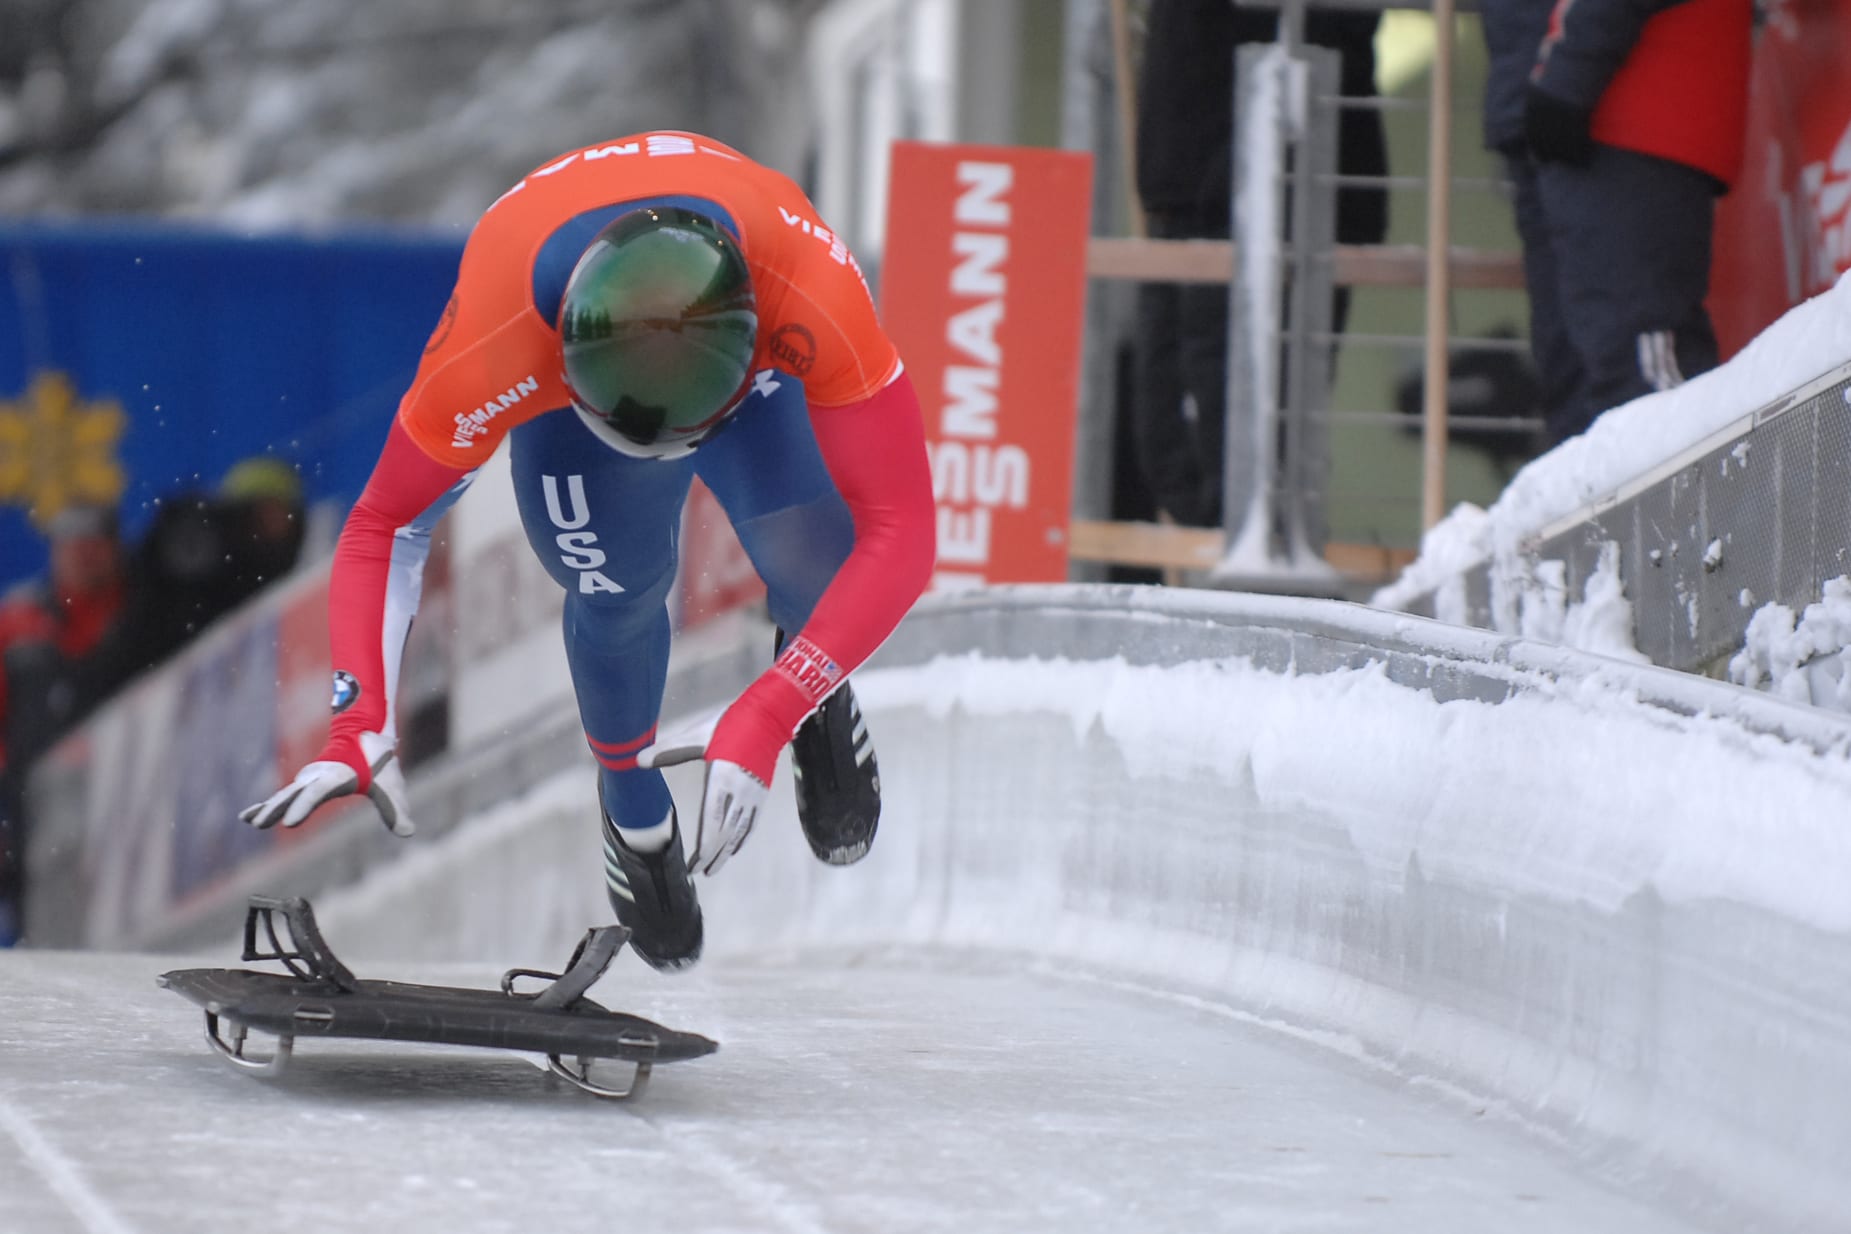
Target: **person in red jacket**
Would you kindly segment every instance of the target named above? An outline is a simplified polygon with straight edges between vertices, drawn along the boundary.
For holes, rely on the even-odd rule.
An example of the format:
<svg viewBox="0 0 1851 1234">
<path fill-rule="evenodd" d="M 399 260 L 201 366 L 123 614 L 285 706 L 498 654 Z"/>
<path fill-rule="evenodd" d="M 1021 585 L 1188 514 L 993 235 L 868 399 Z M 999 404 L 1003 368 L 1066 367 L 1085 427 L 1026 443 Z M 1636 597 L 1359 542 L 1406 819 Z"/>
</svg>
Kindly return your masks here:
<svg viewBox="0 0 1851 1234">
<path fill-rule="evenodd" d="M 1549 434 L 1557 442 L 1584 431 L 1601 412 L 1646 393 L 1671 387 L 1717 364 L 1718 348 L 1707 308 L 1715 203 L 1741 168 L 1746 136 L 1754 0 L 1485 0 L 1480 10 L 1491 63 L 1485 102 L 1486 145 L 1505 153 L 1513 185 L 1532 314 L 1532 342 Z"/>
<path fill-rule="evenodd" d="M 598 765 L 609 900 L 640 956 L 665 971 L 694 963 L 702 947 L 701 912 L 689 871 L 713 875 L 748 837 L 783 748 L 793 743 L 800 822 L 819 859 L 845 865 L 868 852 L 880 814 L 877 764 L 846 677 L 888 636 L 928 583 L 935 553 L 935 517 L 920 406 L 852 255 L 791 180 L 714 141 L 689 133 L 648 132 L 568 152 L 531 172 L 490 207 L 467 240 L 456 286 L 337 548 L 330 591 L 336 705 L 327 747 L 291 783 L 241 815 L 254 826 L 295 825 L 333 796 L 365 791 L 395 834 L 409 834 L 390 700 L 431 529 L 504 436 L 510 441 L 513 482 L 529 544 L 566 592 L 563 635 L 584 732 Z M 715 493 L 763 580 L 780 637 L 773 662 L 725 711 L 699 754 L 706 762 L 702 809 L 690 854 L 659 767 L 676 756 L 654 742 L 671 641 L 668 610 L 680 511 L 695 475 Z"/>
<path fill-rule="evenodd" d="M 0 596 L 0 946 L 10 945 L 21 931 L 25 889 L 25 777 L 32 763 L 120 682 L 107 665 L 97 663 L 98 651 L 122 624 L 125 598 L 124 559 L 115 510 L 103 506 L 77 505 L 61 510 L 46 526 L 49 556 L 47 577 Z"/>
</svg>

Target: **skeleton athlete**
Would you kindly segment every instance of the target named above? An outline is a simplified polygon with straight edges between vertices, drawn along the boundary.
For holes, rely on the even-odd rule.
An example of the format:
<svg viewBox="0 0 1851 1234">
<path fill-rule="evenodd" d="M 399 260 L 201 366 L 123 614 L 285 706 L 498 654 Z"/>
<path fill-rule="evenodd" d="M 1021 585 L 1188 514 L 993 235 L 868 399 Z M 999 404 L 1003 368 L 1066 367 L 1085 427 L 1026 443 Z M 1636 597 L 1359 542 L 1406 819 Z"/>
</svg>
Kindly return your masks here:
<svg viewBox="0 0 1851 1234">
<path fill-rule="evenodd" d="M 801 825 L 819 859 L 843 865 L 867 853 L 879 818 L 879 776 L 847 678 L 891 632 L 928 583 L 935 551 L 933 500 L 918 401 L 852 256 L 792 181 L 718 143 L 693 134 L 655 131 L 573 151 L 537 168 L 490 206 L 466 242 L 457 283 L 336 550 L 329 600 L 336 704 L 327 747 L 288 784 L 241 815 L 256 827 L 295 826 L 329 798 L 365 791 L 395 833 L 409 834 L 391 702 L 432 528 L 506 436 L 520 515 L 532 548 L 565 592 L 563 635 L 582 724 L 598 767 L 608 891 L 639 955 L 662 970 L 690 966 L 701 954 L 701 912 L 689 870 L 712 875 L 748 836 L 784 746 L 792 741 Z M 724 711 L 703 749 L 706 783 L 693 847 L 685 858 L 677 815 L 659 767 L 670 755 L 654 744 L 671 642 L 667 598 L 676 571 L 679 512 L 696 475 L 716 494 L 765 586 L 780 645 L 770 666 Z"/>
</svg>

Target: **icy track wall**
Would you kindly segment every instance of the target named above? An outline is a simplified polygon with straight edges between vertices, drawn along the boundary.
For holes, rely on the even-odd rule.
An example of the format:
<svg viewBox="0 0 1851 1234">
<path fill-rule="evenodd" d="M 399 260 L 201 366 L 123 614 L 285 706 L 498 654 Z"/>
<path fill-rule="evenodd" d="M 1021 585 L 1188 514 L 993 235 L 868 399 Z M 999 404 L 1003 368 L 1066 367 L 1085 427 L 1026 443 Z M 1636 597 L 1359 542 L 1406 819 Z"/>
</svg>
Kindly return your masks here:
<svg viewBox="0 0 1851 1234">
<path fill-rule="evenodd" d="M 1006 950 L 1308 1033 L 1405 1076 L 1423 1077 L 1522 1119 L 1605 1170 L 1644 1180 L 1740 1229 L 1842 1229 L 1851 1193 L 1843 1168 L 1851 1130 L 1851 773 L 1842 721 L 1717 683 L 1348 605 L 1154 589 L 1058 587 L 927 601 L 856 681 L 880 755 L 887 811 L 874 853 L 849 870 L 819 866 L 799 839 L 783 768 L 771 811 L 738 859 L 704 887 L 710 971 L 767 949 L 832 955 L 890 945 Z M 320 905 L 336 947 L 364 940 L 400 956 L 531 959 L 564 951 L 589 921 L 604 919 L 590 776 L 573 770 Z M 693 778 L 675 782 L 685 819 L 693 811 Z"/>
</svg>

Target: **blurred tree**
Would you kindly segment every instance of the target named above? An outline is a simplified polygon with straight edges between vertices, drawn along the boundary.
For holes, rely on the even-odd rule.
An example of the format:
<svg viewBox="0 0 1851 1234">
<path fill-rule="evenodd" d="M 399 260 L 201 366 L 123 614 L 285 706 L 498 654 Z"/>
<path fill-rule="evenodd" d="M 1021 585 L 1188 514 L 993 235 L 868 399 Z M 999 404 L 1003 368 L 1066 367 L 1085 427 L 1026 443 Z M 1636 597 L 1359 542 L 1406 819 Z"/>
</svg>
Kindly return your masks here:
<svg viewBox="0 0 1851 1234">
<path fill-rule="evenodd" d="M 688 128 L 709 133 L 795 174 L 809 145 L 804 34 L 824 0 L 396 0 L 319 0 L 314 4 L 225 0 L 0 0 L 0 212 L 128 212 L 208 217 L 244 225 L 286 227 L 366 220 L 466 225 L 507 184 L 554 150 L 649 127 Z"/>
</svg>

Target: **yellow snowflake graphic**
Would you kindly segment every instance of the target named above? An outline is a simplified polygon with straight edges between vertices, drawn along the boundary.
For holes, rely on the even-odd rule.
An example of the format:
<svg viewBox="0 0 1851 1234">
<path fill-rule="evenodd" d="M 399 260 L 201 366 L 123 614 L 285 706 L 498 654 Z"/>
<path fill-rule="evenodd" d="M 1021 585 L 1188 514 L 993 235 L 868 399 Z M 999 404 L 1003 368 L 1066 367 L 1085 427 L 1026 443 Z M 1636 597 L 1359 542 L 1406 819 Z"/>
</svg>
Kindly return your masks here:
<svg viewBox="0 0 1851 1234">
<path fill-rule="evenodd" d="M 0 505 L 26 507 L 40 527 L 71 504 L 115 505 L 127 485 L 116 450 L 127 421 L 120 404 L 113 400 L 82 402 L 67 375 L 55 373 L 39 373 L 19 401 L 0 400 Z"/>
</svg>

